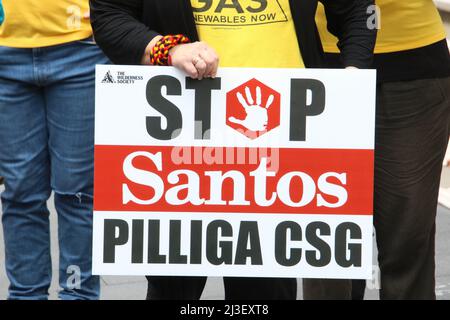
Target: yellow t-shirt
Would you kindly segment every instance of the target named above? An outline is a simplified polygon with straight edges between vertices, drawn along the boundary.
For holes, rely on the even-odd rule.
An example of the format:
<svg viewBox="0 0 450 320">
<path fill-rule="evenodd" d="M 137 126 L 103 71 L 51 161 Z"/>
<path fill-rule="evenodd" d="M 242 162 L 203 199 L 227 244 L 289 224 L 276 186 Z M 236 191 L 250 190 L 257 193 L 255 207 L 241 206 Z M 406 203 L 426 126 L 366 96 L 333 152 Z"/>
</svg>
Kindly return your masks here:
<svg viewBox="0 0 450 320">
<path fill-rule="evenodd" d="M 430 45 L 446 38 L 446 33 L 438 11 L 435 6 L 432 0 L 375 0 L 380 9 L 379 27 L 376 46 L 375 53 L 387 53 L 414 49 Z M 326 20 L 323 5 L 319 6 L 316 20 L 323 45 L 325 51 L 335 53 L 339 51 L 336 45 L 337 39 L 326 30 Z"/>
<path fill-rule="evenodd" d="M 4 21 L 0 28 L 0 45 L 19 48 L 29 48 L 42 47 L 60 44 L 78 40 L 86 38 L 92 35 L 89 19 L 82 18 L 89 10 L 88 0 L 2 0 L 4 12 Z"/>
<path fill-rule="evenodd" d="M 214 48 L 220 57 L 220 67 L 255 67 L 278 68 L 305 68 L 300 52 L 294 25 L 288 0 L 239 0 L 235 1 L 211 0 L 207 1 L 201 0 L 191 0 L 195 20 L 200 39 Z"/>
</svg>

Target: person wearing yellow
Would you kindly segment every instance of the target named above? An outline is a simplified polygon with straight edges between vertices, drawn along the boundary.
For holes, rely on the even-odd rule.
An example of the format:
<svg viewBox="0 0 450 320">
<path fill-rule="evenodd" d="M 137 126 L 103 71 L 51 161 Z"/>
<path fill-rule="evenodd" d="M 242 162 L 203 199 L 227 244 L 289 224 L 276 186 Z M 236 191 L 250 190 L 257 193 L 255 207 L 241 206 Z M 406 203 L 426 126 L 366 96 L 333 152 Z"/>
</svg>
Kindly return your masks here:
<svg viewBox="0 0 450 320">
<path fill-rule="evenodd" d="M 200 39 L 211 46 L 219 53 L 221 66 L 245 66 L 260 67 L 291 68 L 304 68 L 304 66 L 297 41 L 294 24 L 286 23 L 284 21 L 292 21 L 292 15 L 290 11 L 282 8 L 288 8 L 288 0 L 283 0 L 278 3 L 275 1 L 267 1 L 267 7 L 256 16 L 254 11 L 246 11 L 241 7 L 243 12 L 241 16 L 237 13 L 241 10 L 234 10 L 223 8 L 220 12 L 216 12 L 212 6 L 209 10 L 200 10 L 204 1 L 192 0 L 191 2 L 194 9 L 194 17 Z M 261 39 L 272 34 L 276 34 L 278 38 L 278 47 L 274 49 L 274 44 L 268 41 L 258 44 L 259 52 L 243 52 L 243 49 L 248 47 L 250 39 Z M 236 27 L 240 28 L 241 37 L 237 37 L 233 42 L 233 46 L 229 46 L 227 39 L 229 36 L 229 27 Z M 236 23 L 231 20 L 238 16 L 240 20 Z"/>
<path fill-rule="evenodd" d="M 380 299 L 435 299 L 435 237 L 437 202 L 442 164 L 449 137 L 450 109 L 450 60 L 444 27 L 438 12 L 432 0 L 376 0 L 379 12 L 378 23 L 380 28 L 375 49 L 374 66 L 378 72 L 377 115 L 376 120 L 374 219 L 381 276 Z M 304 279 L 304 296 L 309 299 L 344 299 L 353 297 L 361 299 L 364 295 L 365 283 L 347 280 L 310 280 Z M 326 32 L 326 23 L 323 10 L 319 10 L 317 18 L 320 32 L 330 67 L 340 67 L 339 50 L 336 45 L 336 38 Z"/>
<path fill-rule="evenodd" d="M 318 0 L 230 0 L 132 0 L 128 1 L 114 0 L 91 0 L 92 25 L 97 42 L 113 62 L 123 64 L 171 65 L 182 70 L 189 76 L 196 79 L 215 77 L 218 67 L 259 67 L 282 68 L 324 67 L 325 63 L 314 19 Z M 376 33 L 366 28 L 366 8 L 374 2 L 370 0 L 320 0 L 326 7 L 330 30 L 341 39 L 340 48 L 343 53 L 344 67 L 366 68 L 370 66 Z M 225 299 L 296 299 L 296 279 L 225 278 Z M 155 277 L 149 276 L 148 299 L 200 299 L 206 277 Z"/>
<path fill-rule="evenodd" d="M 45 47 L 70 42 L 87 38 L 91 36 L 92 32 L 88 18 L 89 10 L 88 1 L 73 1 L 69 0 L 51 1 L 46 0 L 42 1 L 15 1 L 3 0 L 4 21 L 0 27 L 0 41 L 3 46 L 19 48 L 24 48 Z"/>
<path fill-rule="evenodd" d="M 47 299 L 52 276 L 48 199 L 53 191 L 55 208 L 58 214 L 59 262 L 59 299 L 99 299 L 99 277 L 91 274 L 94 121 L 94 91 L 95 65 L 109 61 L 92 40 L 92 31 L 88 17 L 89 13 L 88 0 L 1 0 L 0 33 L 0 176 L 4 177 L 5 189 L 1 196 L 3 213 L 2 220 L 4 234 L 6 271 L 10 282 L 8 299 Z"/>
</svg>

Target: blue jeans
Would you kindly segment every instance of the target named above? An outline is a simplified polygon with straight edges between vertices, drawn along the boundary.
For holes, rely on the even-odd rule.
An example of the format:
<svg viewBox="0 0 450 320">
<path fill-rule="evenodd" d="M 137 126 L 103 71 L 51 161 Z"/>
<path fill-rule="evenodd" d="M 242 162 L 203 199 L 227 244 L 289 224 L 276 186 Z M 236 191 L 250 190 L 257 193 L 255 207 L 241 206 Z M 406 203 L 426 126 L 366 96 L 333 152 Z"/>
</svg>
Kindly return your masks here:
<svg viewBox="0 0 450 320">
<path fill-rule="evenodd" d="M 5 245 L 6 272 L 10 281 L 9 299 L 47 299 L 52 274 L 50 249 L 49 214 L 46 202 L 54 190 L 55 206 L 58 214 L 59 256 L 59 281 L 61 289 L 58 296 L 62 299 L 99 299 L 99 277 L 91 275 L 92 255 L 93 163 L 94 129 L 94 89 L 95 65 L 109 62 L 96 45 L 88 41 L 78 41 L 57 46 L 32 49 L 20 49 L 0 47 L 0 175 L 5 177 L 5 190 L 1 196 L 3 211 L 2 217 Z"/>
</svg>

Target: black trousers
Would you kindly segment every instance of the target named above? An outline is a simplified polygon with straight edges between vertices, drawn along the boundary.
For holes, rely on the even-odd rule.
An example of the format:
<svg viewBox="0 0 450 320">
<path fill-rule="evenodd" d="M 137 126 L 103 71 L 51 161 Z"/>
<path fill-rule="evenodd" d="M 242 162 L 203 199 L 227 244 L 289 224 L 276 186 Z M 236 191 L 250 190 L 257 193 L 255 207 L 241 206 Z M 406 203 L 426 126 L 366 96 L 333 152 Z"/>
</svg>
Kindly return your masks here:
<svg viewBox="0 0 450 320">
<path fill-rule="evenodd" d="M 236 278 L 224 277 L 225 295 L 225 300 L 295 300 L 297 291 L 297 283 L 296 279 L 261 278 Z M 147 276 L 148 284 L 147 300 L 199 300 L 202 293 L 206 282 L 207 277 L 185 277 Z"/>
<path fill-rule="evenodd" d="M 450 108 L 450 78 L 386 83 L 379 85 L 377 98 L 375 156 L 374 223 L 376 233 L 381 280 L 380 299 L 435 299 L 435 222 L 437 207 L 437 202 L 442 164 L 449 138 Z M 353 283 L 349 280 L 322 280 L 304 279 L 303 284 L 305 299 L 351 299 L 353 286 L 362 286 L 357 282 Z"/>
</svg>

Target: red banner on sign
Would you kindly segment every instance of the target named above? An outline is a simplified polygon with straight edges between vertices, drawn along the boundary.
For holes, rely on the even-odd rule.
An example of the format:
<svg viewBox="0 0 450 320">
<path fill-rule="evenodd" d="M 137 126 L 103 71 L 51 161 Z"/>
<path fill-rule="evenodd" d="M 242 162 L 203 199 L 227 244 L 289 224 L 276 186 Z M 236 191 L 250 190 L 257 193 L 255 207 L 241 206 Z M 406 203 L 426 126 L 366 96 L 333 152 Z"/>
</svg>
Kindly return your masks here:
<svg viewBox="0 0 450 320">
<path fill-rule="evenodd" d="M 189 212 L 271 213 L 372 215 L 373 172 L 373 150 L 313 149 L 294 149 L 286 148 L 278 149 L 187 147 L 111 146 L 95 145 L 95 188 L 94 207 L 96 211 Z"/>
</svg>

